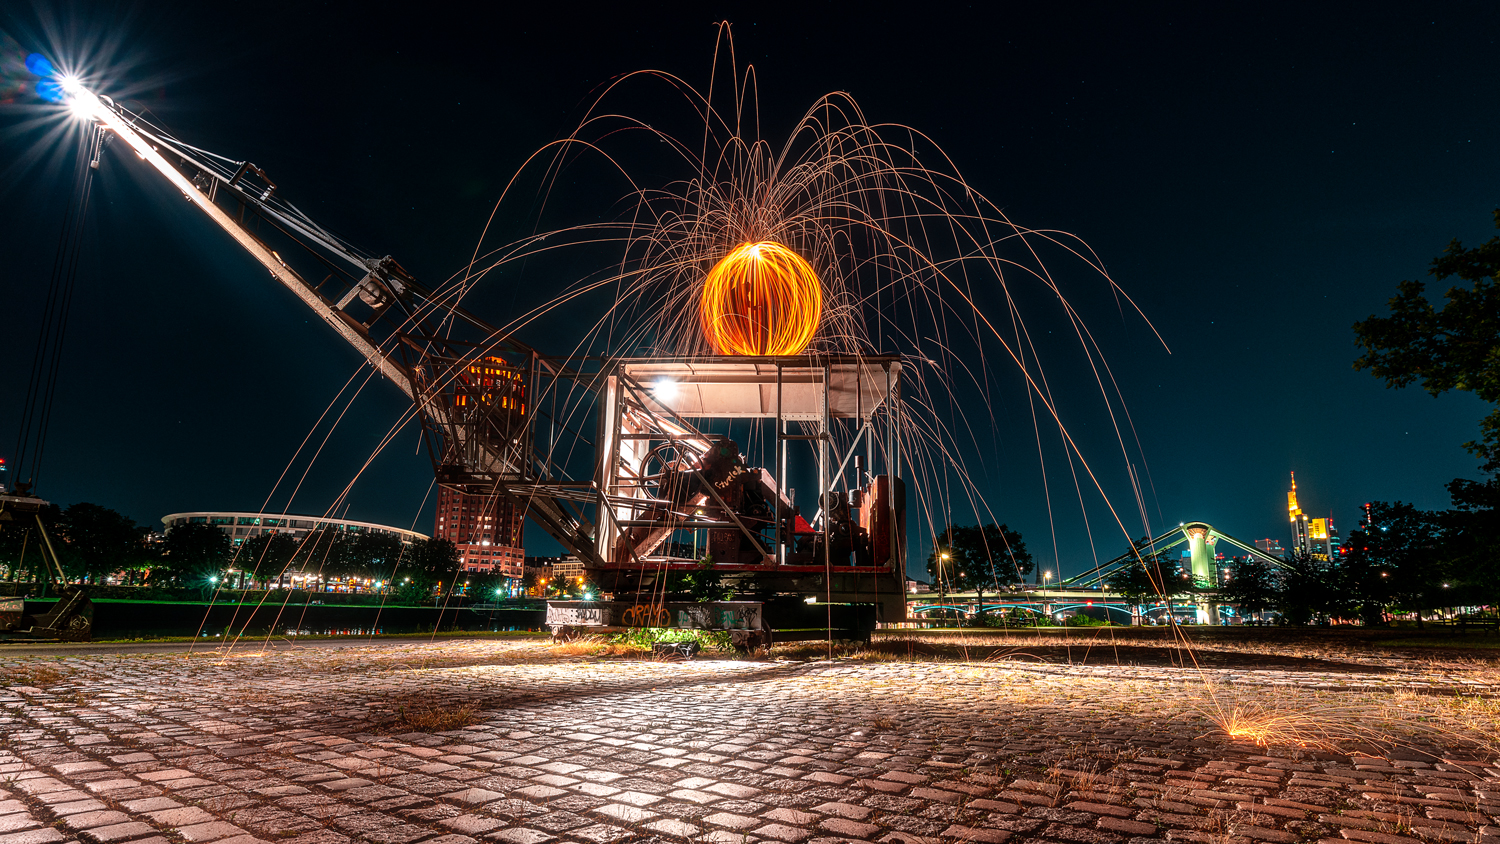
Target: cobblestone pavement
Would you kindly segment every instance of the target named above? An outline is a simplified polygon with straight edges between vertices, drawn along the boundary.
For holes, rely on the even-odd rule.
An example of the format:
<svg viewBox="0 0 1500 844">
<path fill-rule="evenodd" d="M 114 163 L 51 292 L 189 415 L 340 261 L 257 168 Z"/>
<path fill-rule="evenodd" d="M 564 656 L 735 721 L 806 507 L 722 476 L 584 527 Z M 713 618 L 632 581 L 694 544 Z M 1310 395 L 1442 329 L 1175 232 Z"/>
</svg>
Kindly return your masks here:
<svg viewBox="0 0 1500 844">
<path fill-rule="evenodd" d="M 626 841 L 791 842 L 1121 842 L 1406 844 L 1419 841 L 1500 844 L 1500 767 L 1471 750 L 1428 743 L 1350 754 L 1267 749 L 1225 738 L 1204 714 L 1212 708 L 1201 674 L 1173 668 L 897 662 L 626 661 L 563 656 L 529 643 L 484 641 L 370 646 L 261 655 L 102 654 L 0 662 L 0 844 L 102 843 L 467 844 L 613 844 Z M 1221 668 L 1218 696 L 1291 706 L 1304 700 L 1358 721 L 1394 701 L 1392 672 L 1322 674 Z M 1413 673 L 1406 681 L 1451 687 L 1456 677 L 1428 681 Z"/>
</svg>

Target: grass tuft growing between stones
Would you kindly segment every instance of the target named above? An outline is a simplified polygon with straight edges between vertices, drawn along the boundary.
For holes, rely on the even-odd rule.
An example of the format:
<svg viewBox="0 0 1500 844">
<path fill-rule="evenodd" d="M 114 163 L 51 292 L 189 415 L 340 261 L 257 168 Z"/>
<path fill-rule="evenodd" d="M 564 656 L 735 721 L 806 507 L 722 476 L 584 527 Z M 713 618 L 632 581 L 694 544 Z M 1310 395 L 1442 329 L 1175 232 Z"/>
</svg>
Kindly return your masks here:
<svg viewBox="0 0 1500 844">
<path fill-rule="evenodd" d="M 378 732 L 388 734 L 411 733 L 439 733 L 461 729 L 479 723 L 482 719 L 480 708 L 475 703 L 437 700 L 412 696 L 407 696 L 391 702 L 393 710 L 390 719 L 379 726 Z"/>
<path fill-rule="evenodd" d="M 0 667 L 0 687 L 19 687 L 47 688 L 67 680 L 71 674 L 48 662 L 35 660 Z"/>
</svg>

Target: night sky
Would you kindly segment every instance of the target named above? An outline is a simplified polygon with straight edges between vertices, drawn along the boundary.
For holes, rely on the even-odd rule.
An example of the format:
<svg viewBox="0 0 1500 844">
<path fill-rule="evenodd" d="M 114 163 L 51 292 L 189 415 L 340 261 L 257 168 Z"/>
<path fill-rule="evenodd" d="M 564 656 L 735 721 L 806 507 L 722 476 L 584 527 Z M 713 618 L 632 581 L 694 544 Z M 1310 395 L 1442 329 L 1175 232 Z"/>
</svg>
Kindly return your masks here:
<svg viewBox="0 0 1500 844">
<path fill-rule="evenodd" d="M 756 66 L 765 135 L 778 139 L 820 93 L 849 91 L 871 119 L 925 130 L 1013 221 L 1083 237 L 1166 339 L 1170 354 L 1077 263 L 1057 269 L 1099 336 L 1133 416 L 1152 527 L 1200 519 L 1242 539 L 1286 539 L 1287 471 L 1296 470 L 1304 509 L 1353 530 L 1363 501 L 1401 499 L 1430 509 L 1447 505 L 1444 482 L 1476 471 L 1460 444 L 1475 437 L 1482 406 L 1472 398 L 1393 390 L 1354 370 L 1353 323 L 1383 309 L 1401 279 L 1419 278 L 1452 237 L 1473 245 L 1492 236 L 1491 210 L 1500 206 L 1499 9 L 1493 4 L 1158 5 L 1154 10 L 1029 3 L 934 11 L 943 4 L 901 4 L 898 14 L 863 12 L 854 4 L 795 3 L 787 13 L 700 3 L 673 14 L 649 5 L 502 4 L 485 13 L 406 3 L 396 12 L 365 5 L 151 3 L 127 11 L 119 4 L 8 4 L 3 17 L 5 82 L 15 89 L 18 58 L 33 50 L 85 67 L 102 93 L 131 97 L 189 143 L 265 167 L 289 200 L 366 251 L 394 255 L 419 278 L 436 284 L 465 265 L 500 190 L 528 153 L 571 130 L 600 85 L 615 74 L 655 67 L 706 85 L 718 19 L 732 20 L 739 61 Z M 153 526 L 170 511 L 260 508 L 313 423 L 361 362 L 353 351 L 125 149 L 112 147 L 98 176 L 40 494 L 61 504 L 93 500 Z M 0 275 L 0 455 L 10 456 L 69 180 L 71 143 L 47 143 L 37 99 L 21 93 L 0 107 L 0 220 L 6 267 Z M 995 421 L 969 456 L 990 505 L 1052 569 L 1048 519 L 1023 392 L 994 398 Z M 431 530 L 430 466 L 412 428 L 365 473 L 350 499 L 347 517 Z M 321 514 L 402 410 L 403 396 L 391 387 L 367 390 L 319 458 L 289 509 Z M 1144 533 L 1113 433 L 1098 401 L 1067 401 L 1068 420 L 1136 536 Z M 1093 551 L 1070 486 L 1051 490 L 1064 575 L 1123 550 L 1121 532 L 1091 503 Z M 556 266 L 498 275 L 472 306 L 498 324 L 573 282 Z M 620 183 L 600 184 L 592 211 L 574 182 L 560 215 L 615 214 Z M 523 234 L 536 223 L 530 198 L 500 211 L 496 241 Z M 521 336 L 545 349 L 577 329 L 565 313 Z M 1063 372 L 1078 370 L 1073 340 L 1041 338 Z M 556 551 L 540 529 L 528 529 L 530 553 Z M 662 105 L 643 96 L 625 104 L 647 119 Z M 287 506 L 285 481 L 271 508 Z"/>
</svg>

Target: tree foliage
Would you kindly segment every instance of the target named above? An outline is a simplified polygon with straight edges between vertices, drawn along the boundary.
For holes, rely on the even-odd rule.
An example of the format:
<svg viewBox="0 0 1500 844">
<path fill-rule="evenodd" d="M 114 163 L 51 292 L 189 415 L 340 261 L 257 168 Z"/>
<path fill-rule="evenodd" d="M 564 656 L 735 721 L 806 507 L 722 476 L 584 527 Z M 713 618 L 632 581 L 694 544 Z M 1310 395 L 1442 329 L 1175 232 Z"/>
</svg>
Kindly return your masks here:
<svg viewBox="0 0 1500 844">
<path fill-rule="evenodd" d="M 1440 555 L 1444 562 L 1444 601 L 1463 605 L 1479 605 L 1500 603 L 1500 479 L 1493 477 L 1484 482 L 1457 479 L 1447 485 L 1454 508 L 1434 515 L 1441 540 Z"/>
<path fill-rule="evenodd" d="M 142 564 L 148 556 L 144 543 L 147 530 L 116 511 L 89 502 L 79 502 L 64 510 L 56 527 L 57 538 L 61 540 L 61 547 L 55 545 L 64 568 L 71 578 L 86 578 L 91 582 L 97 582 L 110 575 Z"/>
<path fill-rule="evenodd" d="M 942 534 L 928 560 L 928 571 L 934 582 L 946 591 L 974 591 L 981 600 L 985 592 L 997 593 L 1009 586 L 1023 581 L 1025 576 L 1034 570 L 1034 562 L 1019 531 L 1010 530 L 1006 524 L 965 526 L 951 525 Z"/>
<path fill-rule="evenodd" d="M 1372 502 L 1368 507 L 1367 520 L 1349 536 L 1345 555 L 1337 564 L 1337 582 L 1341 597 L 1370 625 L 1381 624 L 1387 611 L 1422 612 L 1447 603 L 1441 593 L 1442 569 L 1438 547 L 1440 534 L 1437 516 L 1402 502 Z"/>
<path fill-rule="evenodd" d="M 1366 351 L 1354 363 L 1355 370 L 1368 370 L 1394 389 L 1417 383 L 1434 397 L 1450 391 L 1468 392 L 1493 405 L 1500 401 L 1500 235 L 1475 248 L 1466 248 L 1456 238 L 1432 264 L 1428 273 L 1440 282 L 1454 277 L 1471 285 L 1450 287 L 1440 310 L 1428 298 L 1424 281 L 1401 281 L 1396 296 L 1389 300 L 1390 316 L 1372 316 L 1354 325 L 1357 342 Z M 1483 460 L 1486 471 L 1500 470 L 1500 408 L 1495 408 L 1480 422 L 1480 438 L 1464 446 Z M 1495 225 L 1500 229 L 1500 210 L 1494 211 Z"/>
<path fill-rule="evenodd" d="M 1228 576 L 1219 589 L 1220 600 L 1233 603 L 1244 613 L 1257 613 L 1274 608 L 1279 600 L 1279 578 L 1272 564 L 1252 555 L 1234 559 L 1229 566 Z"/>
<path fill-rule="evenodd" d="M 1124 598 L 1135 603 L 1142 603 L 1188 591 L 1192 581 L 1182 576 L 1185 571 L 1181 565 L 1179 557 L 1174 557 L 1169 551 L 1158 551 L 1151 546 L 1150 539 L 1143 537 L 1132 544 L 1132 555 L 1134 562 L 1124 565 L 1106 580 L 1110 589 Z"/>
<path fill-rule="evenodd" d="M 153 574 L 153 580 L 168 580 L 178 585 L 202 585 L 211 577 L 219 576 L 227 566 L 232 552 L 232 543 L 229 536 L 216 526 L 203 523 L 190 523 L 175 526 L 167 531 L 161 550 L 164 577 Z"/>
<path fill-rule="evenodd" d="M 435 588 L 442 586 L 447 592 L 459 574 L 460 558 L 455 544 L 443 538 L 435 537 L 430 539 L 415 541 L 406 548 L 399 565 L 394 568 L 390 577 L 391 582 L 398 585 L 410 599 L 421 600 L 430 596 Z"/>
<path fill-rule="evenodd" d="M 1306 624 L 1319 615 L 1342 616 L 1350 613 L 1349 603 L 1343 600 L 1336 586 L 1332 571 L 1327 564 L 1304 552 L 1295 552 L 1287 556 L 1285 565 L 1278 576 L 1278 590 L 1275 608 L 1281 615 L 1283 622 L 1293 624 Z"/>
<path fill-rule="evenodd" d="M 290 567 L 302 543 L 291 535 L 284 533 L 263 533 L 244 540 L 231 560 L 233 569 L 246 573 L 247 579 L 263 581 L 275 581 Z"/>
</svg>

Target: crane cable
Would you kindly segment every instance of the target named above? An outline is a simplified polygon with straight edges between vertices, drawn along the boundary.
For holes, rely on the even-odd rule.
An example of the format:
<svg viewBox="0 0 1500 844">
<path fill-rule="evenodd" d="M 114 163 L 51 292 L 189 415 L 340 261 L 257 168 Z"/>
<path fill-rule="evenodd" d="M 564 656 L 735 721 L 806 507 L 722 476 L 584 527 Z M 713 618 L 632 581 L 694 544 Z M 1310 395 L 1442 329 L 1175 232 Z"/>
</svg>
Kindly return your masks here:
<svg viewBox="0 0 1500 844">
<path fill-rule="evenodd" d="M 66 208 L 50 279 L 19 428 L 15 453 L 15 479 L 31 487 L 38 480 L 56 396 L 64 344 L 76 281 L 94 175 L 99 163 L 99 156 L 108 137 L 96 123 L 90 123 L 80 136 L 74 171 L 73 188 Z"/>
</svg>

